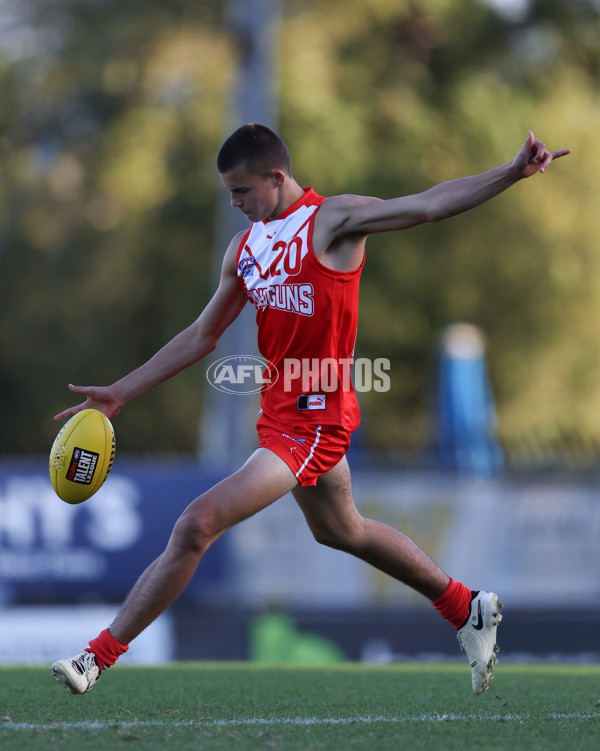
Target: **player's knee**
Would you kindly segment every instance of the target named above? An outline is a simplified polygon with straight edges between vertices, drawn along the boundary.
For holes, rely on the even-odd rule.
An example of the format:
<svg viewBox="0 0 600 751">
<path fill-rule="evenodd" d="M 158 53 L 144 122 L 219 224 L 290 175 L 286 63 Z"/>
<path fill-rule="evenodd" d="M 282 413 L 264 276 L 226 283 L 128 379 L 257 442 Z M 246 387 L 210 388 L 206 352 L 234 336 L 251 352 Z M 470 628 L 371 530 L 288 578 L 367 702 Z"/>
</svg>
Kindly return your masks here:
<svg viewBox="0 0 600 751">
<path fill-rule="evenodd" d="M 319 544 L 339 550 L 350 551 L 354 550 L 359 546 L 362 535 L 360 523 L 347 524 L 325 525 L 310 527 L 314 538 Z"/>
<path fill-rule="evenodd" d="M 325 546 L 339 549 L 341 545 L 342 539 L 336 531 L 329 528 L 319 528 L 317 529 L 312 529 L 312 533 L 315 540 L 318 543 Z"/>
<path fill-rule="evenodd" d="M 174 528 L 173 537 L 181 548 L 189 551 L 203 553 L 222 532 L 219 528 L 217 516 L 209 504 L 192 504 L 183 513 L 178 520 Z"/>
</svg>

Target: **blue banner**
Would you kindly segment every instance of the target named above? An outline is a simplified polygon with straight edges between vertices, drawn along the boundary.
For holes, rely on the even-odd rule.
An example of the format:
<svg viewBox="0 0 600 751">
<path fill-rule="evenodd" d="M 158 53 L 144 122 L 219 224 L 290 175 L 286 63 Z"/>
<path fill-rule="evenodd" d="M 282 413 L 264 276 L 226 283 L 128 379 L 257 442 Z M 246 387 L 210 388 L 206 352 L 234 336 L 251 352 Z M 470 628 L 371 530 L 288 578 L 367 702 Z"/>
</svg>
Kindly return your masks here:
<svg viewBox="0 0 600 751">
<path fill-rule="evenodd" d="M 144 568 L 164 550 L 175 522 L 185 507 L 196 497 L 223 478 L 200 468 L 194 463 L 119 462 L 102 488 L 89 500 L 78 505 L 68 505 L 56 496 L 49 481 L 47 461 L 0 461 L 0 600 L 7 602 L 90 602 L 122 600 Z M 209 549 L 184 595 L 198 599 L 224 585 L 227 567 L 228 548 L 226 535 Z"/>
</svg>

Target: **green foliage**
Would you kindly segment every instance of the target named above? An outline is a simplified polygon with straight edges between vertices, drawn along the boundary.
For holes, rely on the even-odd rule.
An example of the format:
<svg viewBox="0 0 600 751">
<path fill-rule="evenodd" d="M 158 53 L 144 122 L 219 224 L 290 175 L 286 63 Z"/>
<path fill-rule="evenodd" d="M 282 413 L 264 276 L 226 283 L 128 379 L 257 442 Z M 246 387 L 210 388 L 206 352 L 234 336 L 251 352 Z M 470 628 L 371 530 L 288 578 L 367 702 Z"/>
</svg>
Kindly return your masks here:
<svg viewBox="0 0 600 751">
<path fill-rule="evenodd" d="M 600 153 L 596 133 L 599 113 L 597 84 L 598 14 L 592 4 L 537 3 L 523 22 L 511 24 L 480 3 L 377 3 L 378 13 L 364 13 L 364 4 L 347 2 L 329 6 L 325 23 L 311 3 L 289 23 L 284 43 L 287 76 L 284 121 L 293 152 L 319 176 L 313 180 L 324 192 L 370 193 L 384 197 L 421 190 L 437 182 L 486 169 L 509 160 L 530 128 L 547 140 L 551 148 L 573 146 L 575 155 L 554 165 L 547 175 L 534 179 L 472 213 L 437 225 L 370 239 L 364 276 L 357 352 L 363 356 L 389 356 L 393 364 L 391 394 L 366 394 L 362 396 L 366 429 L 372 443 L 387 447 L 417 447 L 426 440 L 426 411 L 436 336 L 442 327 L 459 319 L 480 325 L 488 338 L 488 357 L 499 407 L 501 434 L 509 449 L 528 443 L 547 445 L 560 437 L 585 443 L 600 439 L 598 412 L 589 408 L 600 396 L 595 354 L 598 255 L 592 206 L 600 188 L 596 166 Z M 311 98 L 299 86 L 313 57 Z M 320 107 L 336 88 L 335 107 Z"/>
<path fill-rule="evenodd" d="M 27 3 L 40 36 L 58 35 L 59 54 L 39 50 L 16 62 L 4 61 L 2 96 L 11 106 L 3 109 L 10 138 L 3 141 L 8 164 L 0 189 L 4 195 L 0 263 L 0 293 L 5 314 L 0 324 L 3 344 L 3 412 L 0 445 L 6 451 L 44 451 L 56 428 L 50 417 L 69 400 L 66 382 L 112 381 L 147 358 L 173 334 L 193 320 L 209 297 L 216 184 L 214 161 L 222 131 L 223 96 L 231 71 L 231 46 L 220 19 L 220 3 L 155 3 L 148 9 L 139 2 L 93 4 L 72 2 Z M 197 426 L 186 417 L 200 406 L 197 386 L 184 377 L 187 388 L 181 400 L 171 386 L 124 414 L 121 448 L 136 450 L 192 450 Z M 163 429 L 170 437 L 164 446 L 155 441 Z"/>
<path fill-rule="evenodd" d="M 426 441 L 426 418 L 436 336 L 445 324 L 464 319 L 481 326 L 487 337 L 489 363 L 498 405 L 502 438 L 508 448 L 569 442 L 594 443 L 600 439 L 599 327 L 600 283 L 596 210 L 600 191 L 599 12 L 595 1 L 532 0 L 520 18 L 504 17 L 482 0 L 284 0 L 280 44 L 280 129 L 290 148 L 297 179 L 325 194 L 348 192 L 389 197 L 422 190 L 439 181 L 481 171 L 510 160 L 531 128 L 553 148 L 574 147 L 573 155 L 483 207 L 451 221 L 370 239 L 363 285 L 357 355 L 391 358 L 392 391 L 362 395 L 364 427 L 373 447 L 390 449 L 419 447 Z M 91 2 L 80 0 L 16 0 L 7 3 L 16 19 L 0 41 L 0 199 L 1 392 L 0 452 L 46 452 L 57 429 L 50 417 L 70 403 L 66 382 L 108 383 L 136 366 L 197 316 L 211 294 L 218 182 L 213 162 L 225 129 L 226 107 L 237 51 L 217 0 Z M 202 396 L 200 370 L 194 369 L 128 407 L 119 419 L 122 451 L 194 451 Z"/>
</svg>

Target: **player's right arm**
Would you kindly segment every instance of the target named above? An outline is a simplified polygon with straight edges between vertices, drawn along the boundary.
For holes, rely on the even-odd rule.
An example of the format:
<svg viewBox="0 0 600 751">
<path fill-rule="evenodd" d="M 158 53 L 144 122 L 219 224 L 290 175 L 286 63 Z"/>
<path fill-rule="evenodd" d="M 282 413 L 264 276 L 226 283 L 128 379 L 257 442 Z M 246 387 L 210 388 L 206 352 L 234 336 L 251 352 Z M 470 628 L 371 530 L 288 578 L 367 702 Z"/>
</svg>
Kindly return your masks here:
<svg viewBox="0 0 600 751">
<path fill-rule="evenodd" d="M 69 385 L 70 390 L 86 397 L 85 401 L 56 415 L 55 420 L 67 419 L 87 407 L 101 411 L 111 419 L 117 415 L 123 406 L 134 398 L 152 389 L 201 359 L 214 350 L 223 332 L 237 317 L 248 299 L 238 278 L 235 264 L 238 247 L 244 232 L 240 232 L 234 237 L 227 250 L 223 261 L 219 285 L 215 293 L 196 321 L 176 335 L 152 357 L 142 365 L 111 385 L 103 387 Z"/>
</svg>

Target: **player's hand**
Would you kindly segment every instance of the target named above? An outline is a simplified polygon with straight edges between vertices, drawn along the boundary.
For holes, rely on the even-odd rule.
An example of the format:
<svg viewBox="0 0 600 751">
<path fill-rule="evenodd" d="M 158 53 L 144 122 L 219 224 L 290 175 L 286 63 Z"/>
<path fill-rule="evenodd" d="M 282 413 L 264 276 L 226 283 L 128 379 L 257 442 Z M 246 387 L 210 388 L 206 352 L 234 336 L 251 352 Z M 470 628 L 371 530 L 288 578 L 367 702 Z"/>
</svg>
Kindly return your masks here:
<svg viewBox="0 0 600 751">
<path fill-rule="evenodd" d="M 53 418 L 57 421 L 72 417 L 72 416 L 85 409 L 95 409 L 104 413 L 109 419 L 113 419 L 119 412 L 124 405 L 114 394 L 110 387 L 86 387 L 69 384 L 69 389 L 75 393 L 86 396 L 86 400 L 80 404 L 69 408 L 58 414 Z"/>
<path fill-rule="evenodd" d="M 513 160 L 512 165 L 518 178 L 525 178 L 537 173 L 544 173 L 553 160 L 571 153 L 571 149 L 565 149 L 552 152 L 548 151 L 544 143 L 536 139 L 532 131 L 529 131 L 527 139 L 525 143 Z"/>
</svg>

